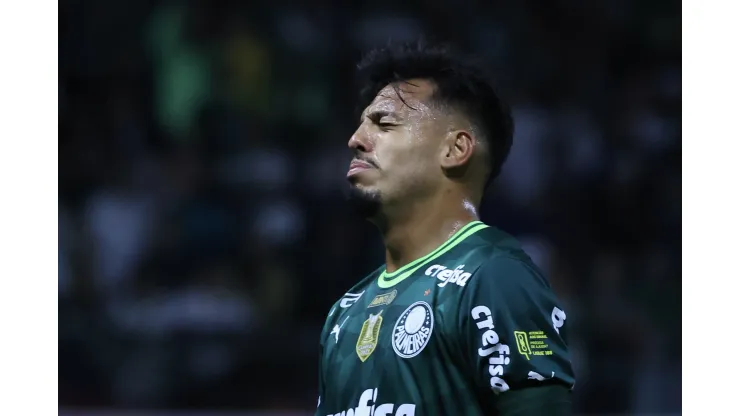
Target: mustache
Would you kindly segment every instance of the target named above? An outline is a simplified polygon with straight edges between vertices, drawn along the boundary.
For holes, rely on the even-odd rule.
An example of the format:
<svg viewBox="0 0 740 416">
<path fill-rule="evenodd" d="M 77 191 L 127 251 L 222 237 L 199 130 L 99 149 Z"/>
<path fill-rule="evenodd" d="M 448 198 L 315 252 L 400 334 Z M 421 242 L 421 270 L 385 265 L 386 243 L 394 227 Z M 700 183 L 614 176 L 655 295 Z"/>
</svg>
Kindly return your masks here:
<svg viewBox="0 0 740 416">
<path fill-rule="evenodd" d="M 370 164 L 372 166 L 377 169 L 379 169 L 379 167 L 377 163 L 369 158 L 365 157 L 360 154 L 356 153 L 354 153 L 353 158 L 353 160 L 355 160 Z"/>
</svg>

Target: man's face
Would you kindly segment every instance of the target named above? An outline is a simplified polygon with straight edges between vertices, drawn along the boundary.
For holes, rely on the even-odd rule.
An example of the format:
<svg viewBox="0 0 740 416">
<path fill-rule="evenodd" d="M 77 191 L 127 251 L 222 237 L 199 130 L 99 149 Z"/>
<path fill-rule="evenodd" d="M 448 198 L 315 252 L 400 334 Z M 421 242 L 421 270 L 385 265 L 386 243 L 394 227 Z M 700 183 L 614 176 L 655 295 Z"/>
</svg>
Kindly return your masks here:
<svg viewBox="0 0 740 416">
<path fill-rule="evenodd" d="M 411 80 L 399 85 L 399 92 L 406 104 L 399 98 L 399 94 L 390 85 L 381 90 L 373 101 L 363 112 L 359 127 L 350 139 L 348 145 L 354 153 L 354 158 L 350 165 L 347 175 L 353 197 L 373 201 L 377 204 L 394 204 L 432 192 L 443 176 L 439 165 L 440 147 L 444 132 L 440 128 L 444 123 L 438 110 L 429 106 L 429 99 L 433 91 L 433 84 L 424 80 Z"/>
</svg>

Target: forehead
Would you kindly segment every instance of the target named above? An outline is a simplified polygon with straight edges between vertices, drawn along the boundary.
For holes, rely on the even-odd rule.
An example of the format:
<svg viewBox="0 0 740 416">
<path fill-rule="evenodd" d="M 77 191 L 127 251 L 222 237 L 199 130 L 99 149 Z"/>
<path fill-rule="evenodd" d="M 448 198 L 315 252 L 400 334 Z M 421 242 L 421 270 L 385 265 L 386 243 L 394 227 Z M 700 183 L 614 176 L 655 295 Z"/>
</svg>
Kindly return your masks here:
<svg viewBox="0 0 740 416">
<path fill-rule="evenodd" d="M 420 117 L 428 114 L 431 110 L 429 103 L 430 99 L 434 92 L 434 85 L 429 81 L 421 79 L 414 79 L 406 81 L 388 85 L 379 91 L 371 104 L 364 111 L 365 115 L 375 112 L 393 113 L 397 115 L 405 117 L 414 116 Z"/>
</svg>

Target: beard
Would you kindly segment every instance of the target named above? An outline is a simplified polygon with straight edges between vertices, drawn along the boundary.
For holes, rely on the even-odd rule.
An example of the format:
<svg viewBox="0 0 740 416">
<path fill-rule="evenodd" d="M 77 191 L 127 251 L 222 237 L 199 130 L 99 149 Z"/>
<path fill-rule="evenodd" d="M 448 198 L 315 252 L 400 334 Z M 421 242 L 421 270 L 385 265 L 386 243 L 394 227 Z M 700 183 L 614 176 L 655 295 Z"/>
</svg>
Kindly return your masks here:
<svg viewBox="0 0 740 416">
<path fill-rule="evenodd" d="M 350 205 L 355 211 L 359 215 L 366 219 L 370 219 L 375 217 L 379 214 L 381 207 L 381 196 L 379 191 L 371 191 L 362 189 L 354 185 L 350 185 L 345 196 Z"/>
</svg>

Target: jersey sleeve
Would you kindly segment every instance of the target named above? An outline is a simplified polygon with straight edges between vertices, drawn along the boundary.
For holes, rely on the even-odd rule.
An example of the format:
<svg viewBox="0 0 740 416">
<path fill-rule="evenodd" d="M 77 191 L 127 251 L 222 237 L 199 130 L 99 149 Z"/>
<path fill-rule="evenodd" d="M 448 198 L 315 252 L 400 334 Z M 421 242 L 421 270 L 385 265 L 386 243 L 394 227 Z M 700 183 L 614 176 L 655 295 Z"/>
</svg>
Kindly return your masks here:
<svg viewBox="0 0 740 416">
<path fill-rule="evenodd" d="M 494 257 L 486 261 L 475 274 L 462 295 L 458 318 L 462 347 L 468 367 L 473 374 L 476 385 L 484 392 L 492 392 L 491 401 L 500 404 L 508 401 L 503 395 L 513 398 L 520 395 L 510 393 L 534 387 L 559 385 L 570 389 L 575 382 L 565 338 L 566 324 L 566 314 L 560 307 L 546 280 L 534 266 L 523 260 L 507 257 Z"/>
</svg>

